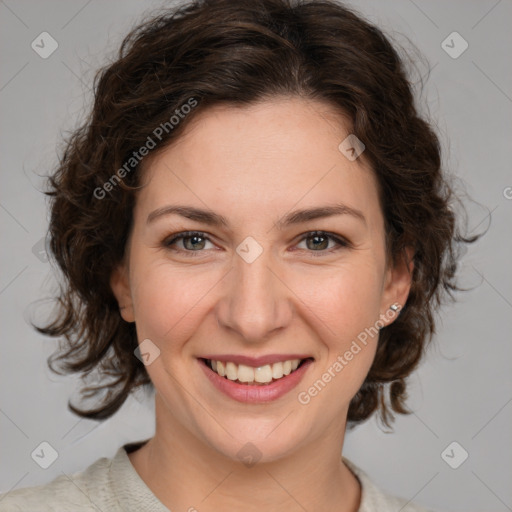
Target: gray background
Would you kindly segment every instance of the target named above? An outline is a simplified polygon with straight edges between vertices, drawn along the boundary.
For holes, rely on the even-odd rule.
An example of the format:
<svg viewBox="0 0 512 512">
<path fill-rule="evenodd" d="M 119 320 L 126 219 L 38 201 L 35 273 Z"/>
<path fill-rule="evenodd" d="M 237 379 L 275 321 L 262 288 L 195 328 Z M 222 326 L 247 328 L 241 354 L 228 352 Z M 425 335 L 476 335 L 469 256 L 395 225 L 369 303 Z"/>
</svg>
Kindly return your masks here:
<svg viewBox="0 0 512 512">
<path fill-rule="evenodd" d="M 415 414 L 395 420 L 395 434 L 384 433 L 373 419 L 348 434 L 343 453 L 361 467 L 384 489 L 433 508 L 448 511 L 512 511 L 512 372 L 511 315 L 512 311 L 510 218 L 512 206 L 511 144 L 512 126 L 512 70 L 510 65 L 512 1 L 462 1 L 376 0 L 350 3 L 402 44 L 408 45 L 405 34 L 427 58 L 432 69 L 422 99 L 442 137 L 446 165 L 461 178 L 465 189 L 478 204 L 468 203 L 470 229 L 478 231 L 491 224 L 485 237 L 464 256 L 460 282 L 476 289 L 460 296 L 458 303 L 443 310 L 435 340 L 421 368 L 410 380 L 410 404 Z M 151 437 L 154 426 L 152 398 L 139 395 L 129 400 L 116 416 L 102 423 L 80 419 L 67 411 L 67 398 L 76 395 L 77 377 L 60 377 L 47 370 L 46 360 L 58 344 L 35 333 L 27 323 L 27 318 L 45 318 L 46 302 L 35 304 L 53 293 L 56 283 L 49 264 L 33 249 L 46 233 L 47 215 L 42 176 L 54 167 L 60 135 L 76 126 L 90 100 L 90 88 L 95 69 L 116 51 L 121 39 L 146 10 L 163 5 L 164 1 L 26 1 L 0 0 L 1 73 L 0 77 L 1 147 L 1 174 L 0 220 L 2 228 L 0 293 L 2 340 L 0 407 L 0 491 L 45 483 L 59 475 L 81 470 L 101 456 L 111 457 L 122 443 Z M 58 459 L 45 471 L 29 456 L 42 441 L 47 441 L 58 451 Z M 60 46 L 48 59 L 42 59 L 30 46 L 42 31 L 48 31 Z M 470 455 L 458 469 L 453 469 L 440 457 L 444 449 L 456 440 Z M 467 50 L 455 60 L 440 45 L 455 30 L 470 44 Z M 462 452 L 458 447 L 450 455 L 455 462 Z M 420 64 L 421 74 L 428 70 Z"/>
</svg>

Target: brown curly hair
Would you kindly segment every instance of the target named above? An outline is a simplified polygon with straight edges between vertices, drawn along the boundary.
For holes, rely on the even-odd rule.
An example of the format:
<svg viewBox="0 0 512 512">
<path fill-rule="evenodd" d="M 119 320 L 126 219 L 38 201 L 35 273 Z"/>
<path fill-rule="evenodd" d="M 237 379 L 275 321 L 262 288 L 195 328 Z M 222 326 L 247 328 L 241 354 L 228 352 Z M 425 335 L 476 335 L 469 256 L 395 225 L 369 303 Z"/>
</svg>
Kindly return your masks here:
<svg viewBox="0 0 512 512">
<path fill-rule="evenodd" d="M 50 250 L 63 275 L 54 318 L 38 331 L 47 335 L 62 337 L 63 345 L 47 361 L 56 374 L 80 372 L 84 380 L 95 370 L 100 381 L 82 389 L 82 397 L 95 397 L 107 392 L 95 409 L 79 409 L 68 402 L 68 407 L 79 416 L 104 420 L 116 412 L 135 388 L 152 384 L 142 362 L 134 354 L 137 344 L 135 324 L 123 321 L 109 282 L 113 270 L 123 258 L 142 168 L 132 160 L 158 126 L 166 126 L 152 155 L 175 140 L 193 117 L 211 105 L 222 103 L 244 105 L 277 95 L 293 95 L 327 102 L 350 117 L 351 131 L 366 144 L 364 156 L 373 168 L 379 185 L 385 221 L 388 250 L 393 260 L 403 256 L 406 246 L 415 249 L 411 292 L 397 320 L 380 331 L 376 357 L 364 383 L 352 400 L 348 412 L 349 427 L 367 419 L 377 410 L 387 426 L 395 411 L 406 415 L 406 377 L 416 368 L 435 329 L 434 314 L 444 297 L 454 298 L 458 240 L 466 244 L 475 240 L 461 236 L 452 207 L 453 191 L 441 168 L 440 143 L 430 124 L 419 115 L 404 62 L 383 32 L 349 9 L 333 1 L 255 0 L 198 0 L 180 7 L 153 13 L 124 38 L 117 59 L 99 70 L 94 79 L 94 105 L 84 124 L 67 137 L 56 171 L 49 177 L 47 194 L 51 197 Z M 172 128 L 168 119 L 193 97 L 197 105 Z"/>
</svg>

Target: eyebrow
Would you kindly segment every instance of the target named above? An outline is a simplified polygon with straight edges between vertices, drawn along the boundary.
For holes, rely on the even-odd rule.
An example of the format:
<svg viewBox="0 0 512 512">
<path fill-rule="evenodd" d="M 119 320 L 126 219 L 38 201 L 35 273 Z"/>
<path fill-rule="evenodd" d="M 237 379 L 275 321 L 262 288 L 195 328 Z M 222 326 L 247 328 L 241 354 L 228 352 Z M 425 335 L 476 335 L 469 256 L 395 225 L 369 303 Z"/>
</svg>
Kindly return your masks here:
<svg viewBox="0 0 512 512">
<path fill-rule="evenodd" d="M 293 211 L 282 218 L 275 223 L 276 227 L 279 229 L 317 219 L 330 217 L 338 215 L 348 215 L 361 221 L 366 224 L 366 219 L 363 213 L 359 210 L 340 203 L 333 205 L 329 205 Z M 174 205 L 170 205 L 155 210 L 148 215 L 146 225 L 163 216 L 176 214 L 191 220 L 204 223 L 216 227 L 222 226 L 228 228 L 230 224 L 225 217 L 221 215 L 211 211 L 189 206 Z"/>
</svg>

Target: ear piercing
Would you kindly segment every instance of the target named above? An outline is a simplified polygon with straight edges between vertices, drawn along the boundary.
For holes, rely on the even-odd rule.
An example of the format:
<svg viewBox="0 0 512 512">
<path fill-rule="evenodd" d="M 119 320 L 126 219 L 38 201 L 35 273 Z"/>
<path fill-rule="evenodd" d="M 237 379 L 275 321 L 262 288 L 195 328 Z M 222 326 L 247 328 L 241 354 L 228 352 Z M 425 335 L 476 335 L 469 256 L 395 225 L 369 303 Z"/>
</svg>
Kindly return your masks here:
<svg viewBox="0 0 512 512">
<path fill-rule="evenodd" d="M 390 309 L 394 311 L 395 312 L 397 312 L 400 308 L 401 307 L 400 304 L 396 303 L 390 306 Z"/>
</svg>

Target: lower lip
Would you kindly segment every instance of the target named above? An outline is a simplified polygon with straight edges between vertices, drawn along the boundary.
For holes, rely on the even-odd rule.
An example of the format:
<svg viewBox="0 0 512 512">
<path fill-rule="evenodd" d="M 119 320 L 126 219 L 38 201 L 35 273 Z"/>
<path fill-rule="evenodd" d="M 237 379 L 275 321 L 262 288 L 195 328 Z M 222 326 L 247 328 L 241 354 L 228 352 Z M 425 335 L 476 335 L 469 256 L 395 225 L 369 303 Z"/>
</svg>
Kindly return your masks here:
<svg viewBox="0 0 512 512">
<path fill-rule="evenodd" d="M 219 375 L 208 367 L 203 360 L 198 359 L 199 364 L 212 384 L 219 390 L 234 400 L 245 403 L 262 403 L 274 401 L 283 396 L 297 386 L 302 379 L 305 373 L 313 361 L 309 359 L 304 362 L 301 366 L 287 376 L 266 385 L 261 385 L 239 384 Z"/>
</svg>

